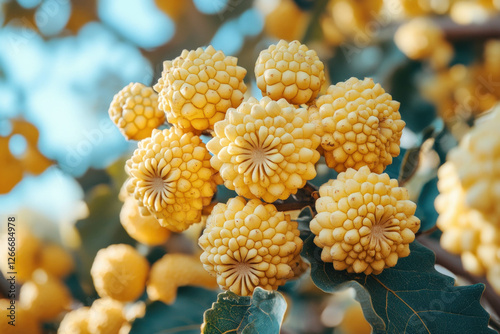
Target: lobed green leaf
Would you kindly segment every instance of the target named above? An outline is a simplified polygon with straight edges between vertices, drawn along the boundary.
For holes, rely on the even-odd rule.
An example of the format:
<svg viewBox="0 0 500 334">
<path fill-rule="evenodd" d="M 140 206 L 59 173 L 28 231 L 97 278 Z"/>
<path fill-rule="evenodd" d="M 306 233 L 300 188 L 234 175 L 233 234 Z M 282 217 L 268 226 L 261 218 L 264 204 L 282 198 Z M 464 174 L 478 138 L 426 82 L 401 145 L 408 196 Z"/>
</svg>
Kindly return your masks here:
<svg viewBox="0 0 500 334">
<path fill-rule="evenodd" d="M 448 333 L 496 333 L 488 327 L 489 315 L 481 306 L 480 299 L 485 286 L 481 284 L 462 287 L 455 287 L 453 278 L 444 275 L 437 272 L 434 267 L 435 259 L 434 253 L 417 242 L 410 244 L 411 253 L 408 257 L 400 259 L 396 267 L 385 269 L 380 275 L 350 274 L 345 271 L 338 271 L 334 269 L 332 264 L 321 261 L 321 249 L 314 244 L 313 240 L 316 236 L 312 235 L 305 241 L 303 255 L 311 262 L 311 277 L 316 286 L 326 292 L 331 293 L 351 287 L 356 290 L 356 298 L 361 304 L 365 317 L 371 325 L 374 333 Z"/>
</svg>

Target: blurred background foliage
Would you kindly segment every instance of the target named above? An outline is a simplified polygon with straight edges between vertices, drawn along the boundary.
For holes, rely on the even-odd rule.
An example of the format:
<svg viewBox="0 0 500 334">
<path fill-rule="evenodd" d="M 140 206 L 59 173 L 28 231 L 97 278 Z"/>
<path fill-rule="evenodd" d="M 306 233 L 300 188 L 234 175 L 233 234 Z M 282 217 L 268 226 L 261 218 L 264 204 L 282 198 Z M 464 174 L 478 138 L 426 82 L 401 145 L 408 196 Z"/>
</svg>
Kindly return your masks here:
<svg viewBox="0 0 500 334">
<path fill-rule="evenodd" d="M 401 103 L 401 115 L 407 123 L 401 142 L 402 154 L 388 172 L 401 177 L 418 206 L 417 214 L 422 220 L 422 231 L 434 231 L 437 214 L 434 208 L 434 200 L 437 195 L 436 170 L 444 162 L 447 152 L 456 145 L 476 117 L 491 108 L 500 98 L 500 38 L 500 1 L 493 0 L 195 0 L 0 0 L 0 215 L 15 215 L 41 239 L 58 243 L 71 250 L 77 263 L 77 271 L 66 279 L 75 299 L 88 306 L 96 295 L 88 272 L 97 250 L 113 243 L 135 244 L 119 223 L 120 202 L 117 195 L 125 178 L 123 164 L 137 144 L 125 140 L 109 119 L 107 110 L 114 94 L 131 81 L 153 85 L 162 72 L 162 61 L 175 58 L 184 50 L 210 45 L 228 55 L 239 57 L 238 64 L 249 70 L 246 78 L 250 96 L 262 97 L 254 82 L 253 67 L 260 51 L 279 39 L 299 40 L 317 51 L 327 68 L 329 85 L 352 77 L 372 77 Z M 359 308 L 348 293 L 325 297 L 308 281 L 283 288 L 289 307 L 284 333 L 330 333 L 335 326 L 335 333 L 368 333 Z M 171 249 L 196 252 L 182 243 L 184 236 L 174 236 L 168 245 L 148 249 L 151 262 Z M 314 184 L 318 186 L 336 174 L 320 164 Z M 184 304 L 195 290 L 185 289 Z M 218 193 L 219 201 L 234 193 Z M 45 329 L 49 332 L 57 326 L 48 324 Z M 153 304 L 155 313 L 163 307 Z"/>
</svg>

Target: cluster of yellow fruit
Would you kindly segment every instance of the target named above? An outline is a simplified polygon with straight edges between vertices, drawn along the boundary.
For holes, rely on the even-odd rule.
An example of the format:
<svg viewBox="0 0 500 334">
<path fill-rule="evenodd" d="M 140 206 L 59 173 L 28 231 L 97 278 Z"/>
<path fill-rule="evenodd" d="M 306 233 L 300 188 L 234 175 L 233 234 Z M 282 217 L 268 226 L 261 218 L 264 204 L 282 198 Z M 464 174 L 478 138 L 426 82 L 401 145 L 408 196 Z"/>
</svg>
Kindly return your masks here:
<svg viewBox="0 0 500 334">
<path fill-rule="evenodd" d="M 483 62 L 469 66 L 458 64 L 438 72 L 422 82 L 421 90 L 424 97 L 435 104 L 439 113 L 444 120 L 452 123 L 461 119 L 468 119 L 488 110 L 494 106 L 500 99 L 500 66 L 498 63 L 498 58 L 500 54 L 500 40 L 490 40 L 485 45 L 483 58 Z"/>
<path fill-rule="evenodd" d="M 41 326 L 42 322 L 54 320 L 65 310 L 69 309 L 71 301 L 71 294 L 63 282 L 62 279 L 70 274 L 74 268 L 73 257 L 63 248 L 56 244 L 44 243 L 25 228 L 16 230 L 16 247 L 15 268 L 17 273 L 15 276 L 17 284 L 22 284 L 19 290 L 19 299 L 16 303 L 16 326 L 12 326 L 5 320 L 0 323 L 0 333 L 42 333 Z M 4 319 L 9 319 L 10 311 L 8 307 L 12 304 L 9 299 L 0 299 L 0 316 Z M 0 249 L 5 253 L 8 249 L 8 234 L 3 234 L 0 240 Z M 6 279 L 11 271 L 6 260 L 0 264 L 0 268 Z M 4 259 L 8 258 L 6 253 Z"/>
<path fill-rule="evenodd" d="M 146 258 L 130 245 L 122 244 L 115 244 L 99 250 L 95 258 L 91 270 L 91 274 L 95 289 L 101 298 L 94 301 L 91 307 L 80 307 L 66 314 L 60 325 L 58 333 L 63 334 L 87 333 L 102 334 L 114 333 L 125 334 L 131 330 L 131 321 L 144 315 L 144 311 L 137 302 L 147 288 L 149 300 L 160 300 L 166 303 L 174 303 L 178 286 L 193 285 L 214 289 L 217 285 L 215 279 L 204 270 L 197 256 L 178 254 L 168 254 L 154 263 L 151 268 Z M 127 311 L 135 307 L 136 311 L 131 313 Z"/>
<path fill-rule="evenodd" d="M 5 194 L 12 190 L 23 178 L 24 173 L 29 173 L 35 175 L 39 175 L 53 163 L 41 153 L 39 151 L 37 146 L 39 134 L 37 129 L 33 124 L 21 119 L 10 119 L 11 131 L 7 136 L 0 136 L 0 166 L 0 173 L 2 177 L 0 180 L 0 194 Z M 9 148 L 9 143 L 14 135 L 21 135 L 26 141 L 26 149 L 21 156 L 16 156 L 12 154 Z"/>
<path fill-rule="evenodd" d="M 498 128 L 500 124 L 500 110 L 497 106 L 494 111 L 483 119 L 479 119 L 474 127 L 462 140 L 459 146 L 450 152 L 446 163 L 440 168 L 438 174 L 439 178 L 438 187 L 441 193 L 436 200 L 436 208 L 440 215 L 437 222 L 438 227 L 443 231 L 441 242 L 443 248 L 453 253 L 461 255 L 464 267 L 473 274 L 480 275 L 486 274 L 489 281 L 496 291 L 500 294 L 500 209 L 497 204 L 500 199 L 500 142 L 498 138 Z"/>
<path fill-rule="evenodd" d="M 164 111 L 172 127 L 164 130 L 151 129 L 151 136 L 140 141 L 133 155 L 125 164 L 129 178 L 124 187 L 128 193 L 121 219 L 133 216 L 132 220 L 152 218 L 171 231 L 180 232 L 201 221 L 202 208 L 209 205 L 218 185 L 222 183 L 240 196 L 214 206 L 199 242 L 203 267 L 216 278 L 220 287 L 242 295 L 251 295 L 256 286 L 273 289 L 302 273 L 305 267 L 300 256 L 302 246 L 297 223 L 270 203 L 289 198 L 316 176 L 315 165 L 323 153 L 328 166 L 341 173 L 337 181 L 322 187 L 317 207 L 319 214 L 311 224 L 316 244 L 324 249 L 322 259 L 334 263 L 335 268 L 352 272 L 379 273 L 384 269 L 395 265 L 398 258 L 409 255 L 409 247 L 419 226 L 419 219 L 414 216 L 416 206 L 409 201 L 407 192 L 382 172 L 400 152 L 399 141 L 405 124 L 399 112 L 399 103 L 370 79 L 361 80 L 353 78 L 329 87 L 324 95 L 317 97 L 325 81 L 324 66 L 315 51 L 297 41 L 289 42 L 283 40 L 260 53 L 255 66 L 257 85 L 264 97 L 259 100 L 252 98 L 242 102 L 246 87 L 242 81 L 246 71 L 237 65 L 237 60 L 209 47 L 205 50 L 185 51 L 175 60 L 165 62 L 162 76 L 154 87 L 158 93 L 159 109 Z M 212 137 L 205 147 L 198 134 L 206 130 Z M 161 288 L 147 288 L 152 296 L 161 294 Z M 147 270 L 145 266 L 140 282 L 144 283 Z M 332 215 L 339 208 L 344 215 Z M 93 280 L 100 281 L 96 273 Z"/>
</svg>

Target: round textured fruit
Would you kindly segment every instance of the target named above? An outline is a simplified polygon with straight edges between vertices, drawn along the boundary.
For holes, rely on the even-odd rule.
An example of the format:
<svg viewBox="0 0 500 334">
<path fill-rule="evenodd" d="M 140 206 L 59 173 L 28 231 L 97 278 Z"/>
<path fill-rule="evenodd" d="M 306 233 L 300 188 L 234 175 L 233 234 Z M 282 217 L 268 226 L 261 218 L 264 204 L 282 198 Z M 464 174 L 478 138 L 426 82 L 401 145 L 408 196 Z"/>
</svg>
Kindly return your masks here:
<svg viewBox="0 0 500 334">
<path fill-rule="evenodd" d="M 407 257 L 410 253 L 409 244 L 414 241 L 416 233 L 420 226 L 420 220 L 414 216 L 416 205 L 408 200 L 409 196 L 406 189 L 398 186 L 397 180 L 389 178 L 388 174 L 381 174 L 371 173 L 369 168 L 365 166 L 358 171 L 351 169 L 339 174 L 336 180 L 331 180 L 320 187 L 320 197 L 316 202 L 317 215 L 310 223 L 311 231 L 316 235 L 314 243 L 322 249 L 321 258 L 324 262 L 332 262 L 335 270 L 346 270 L 350 273 L 380 274 L 384 268 L 394 267 L 400 257 Z"/>
<path fill-rule="evenodd" d="M 149 264 L 147 260 L 135 250 L 132 246 L 124 244 L 116 244 L 103 249 L 99 250 L 94 260 L 91 270 L 91 274 L 96 290 L 101 297 L 110 297 L 119 301 L 133 301 L 140 297 L 144 290 L 147 277 L 149 270 Z"/>
<path fill-rule="evenodd" d="M 19 306 L 18 304 L 12 304 L 11 299 L 0 299 L 0 316 L 2 320 L 0 323 L 0 333 L 5 334 L 37 334 L 42 333 L 41 326 L 38 321 L 29 310 Z M 15 320 L 15 327 L 8 322 Z"/>
<path fill-rule="evenodd" d="M 159 260 L 154 263 L 151 269 L 147 286 L 148 297 L 152 300 L 159 300 L 170 305 L 175 301 L 177 294 L 177 289 L 182 286 L 197 286 L 204 287 L 208 289 L 213 289 L 217 288 L 217 280 L 205 271 L 198 257 L 184 254 L 166 254 Z"/>
<path fill-rule="evenodd" d="M 130 83 L 114 96 L 108 111 L 111 119 L 117 126 L 126 139 L 140 140 L 149 137 L 153 130 L 165 122 L 165 116 L 164 112 L 158 109 L 158 96 L 151 87 L 147 87 L 140 83 Z"/>
<path fill-rule="evenodd" d="M 121 328 L 128 325 L 128 323 L 123 313 L 123 305 L 119 302 L 109 298 L 102 298 L 94 301 L 90 309 L 88 320 L 88 328 L 90 333 L 95 334 L 104 334 L 119 333 Z"/>
<path fill-rule="evenodd" d="M 215 130 L 215 135 L 206 146 L 214 155 L 211 160 L 212 166 L 219 171 L 226 187 L 235 191 L 241 196 L 248 198 L 261 198 L 269 203 L 279 199 L 285 200 L 304 186 L 306 181 L 316 177 L 315 163 L 319 160 L 320 156 L 316 149 L 319 144 L 319 138 L 315 133 L 314 124 L 309 123 L 307 110 L 303 108 L 297 109 L 283 99 L 276 102 L 265 96 L 260 102 L 252 97 L 237 108 L 229 111 L 225 120 L 216 123 Z"/>
<path fill-rule="evenodd" d="M 170 236 L 171 231 L 161 226 L 158 220 L 153 215 L 144 216 L 140 214 L 139 206 L 135 198 L 128 196 L 125 200 L 120 213 L 120 222 L 129 235 L 136 240 L 144 244 L 153 246 L 162 244 L 166 242 Z"/>
<path fill-rule="evenodd" d="M 90 307 L 82 307 L 72 311 L 66 314 L 59 326 L 57 334 L 92 334 L 88 329 L 88 320 L 90 313 Z"/>
<path fill-rule="evenodd" d="M 308 103 L 314 100 L 325 81 L 324 66 L 314 50 L 310 50 L 298 41 L 294 41 L 290 43 L 282 40 L 276 45 L 271 45 L 268 49 L 261 51 L 256 63 L 255 72 L 258 87 L 264 96 L 268 96 L 272 99 L 277 101 L 282 98 L 286 99 L 290 103 L 298 105 Z"/>
<path fill-rule="evenodd" d="M 247 88 L 243 81 L 247 70 L 237 65 L 237 58 L 224 55 L 223 51 L 216 51 L 212 46 L 208 46 L 205 51 L 201 48 L 192 51 L 184 50 L 180 56 L 171 61 L 167 61 L 163 63 L 164 68 L 161 76 L 154 88 L 159 94 L 159 108 L 165 111 L 168 121 L 178 127 L 192 131 L 201 131 L 206 129 L 213 128 L 214 123 L 223 119 L 227 109 L 237 107 L 243 100 L 243 95 Z"/>
<path fill-rule="evenodd" d="M 47 244 L 42 247 L 40 258 L 40 262 L 39 267 L 47 272 L 47 273 L 59 278 L 63 278 L 69 275 L 74 269 L 74 261 L 70 253 L 66 250 L 60 246 L 56 244 Z"/>
<path fill-rule="evenodd" d="M 19 294 L 20 298 L 19 303 L 21 307 L 31 311 L 32 316 L 43 321 L 52 320 L 58 316 L 63 311 L 69 308 L 71 301 L 71 296 L 69 291 L 62 281 L 55 277 L 49 275 L 44 271 L 38 268 L 33 274 L 31 280 L 24 283 L 21 288 Z"/>
<path fill-rule="evenodd" d="M 440 194 L 436 199 L 435 205 L 438 213 L 437 225 L 443 233 L 440 241 L 443 249 L 461 256 L 463 266 L 468 271 L 476 275 L 485 275 L 496 291 L 500 293 L 500 287 L 498 276 L 500 265 L 500 212 L 496 204 L 500 197 L 499 160 L 500 142 L 496 133 L 500 122 L 500 110 L 496 109 L 490 116 L 484 116 L 485 120 L 479 119 L 474 127 L 462 140 L 459 146 L 449 152 L 446 163 L 442 165 L 438 171 L 438 187 Z"/>
<path fill-rule="evenodd" d="M 242 296 L 252 295 L 253 290 L 258 286 L 268 290 L 275 290 L 289 279 L 293 278 L 298 269 L 303 264 L 300 255 L 303 243 L 299 236 L 298 223 L 290 221 L 290 216 L 276 210 L 275 205 L 263 203 L 256 199 L 248 201 L 241 197 L 237 197 L 228 200 L 227 204 L 220 203 L 215 206 L 207 221 L 207 226 L 199 240 L 199 245 L 204 251 L 200 258 L 206 270 L 211 274 L 217 277 L 217 282 L 222 289 L 231 291 Z"/>
<path fill-rule="evenodd" d="M 133 195 L 138 202 L 141 215 L 153 215 L 158 218 L 161 225 L 173 231 L 179 232 L 188 228 L 191 224 L 200 222 L 202 208 L 210 203 L 215 192 L 217 184 L 222 182 L 217 172 L 210 166 L 210 154 L 199 137 L 190 132 L 185 132 L 175 127 L 161 131 L 154 130 L 152 136 L 140 142 L 132 157 L 126 163 L 126 170 L 130 176 L 126 187 L 129 194 Z"/>
<path fill-rule="evenodd" d="M 382 173 L 386 166 L 392 163 L 392 158 L 398 156 L 400 152 L 399 142 L 405 123 L 401 118 L 399 111 L 399 102 L 393 101 L 391 96 L 379 84 L 375 84 L 372 79 L 366 78 L 362 81 L 356 78 L 351 78 L 347 81 L 338 83 L 329 87 L 326 94 L 318 98 L 316 102 L 316 107 L 309 107 L 310 119 L 316 126 L 316 131 L 321 137 L 321 146 L 324 150 L 327 165 L 339 172 L 345 171 L 349 168 L 359 169 L 363 166 L 368 166 L 372 172 Z"/>
</svg>

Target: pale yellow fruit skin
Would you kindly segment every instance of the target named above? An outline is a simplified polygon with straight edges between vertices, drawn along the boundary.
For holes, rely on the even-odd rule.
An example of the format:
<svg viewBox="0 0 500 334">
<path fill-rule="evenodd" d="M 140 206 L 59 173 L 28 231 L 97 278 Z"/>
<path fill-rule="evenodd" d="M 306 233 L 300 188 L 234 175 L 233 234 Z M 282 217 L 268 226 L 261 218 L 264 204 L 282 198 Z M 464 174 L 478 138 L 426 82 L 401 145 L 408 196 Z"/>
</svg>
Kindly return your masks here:
<svg viewBox="0 0 500 334">
<path fill-rule="evenodd" d="M 109 297 L 122 302 L 135 300 L 141 296 L 144 290 L 146 281 L 149 271 L 149 264 L 147 260 L 135 250 L 132 246 L 124 244 L 115 244 L 103 249 L 99 250 L 94 260 L 91 270 L 91 274 L 96 290 L 101 297 Z"/>
<path fill-rule="evenodd" d="M 57 334 L 92 334 L 88 329 L 88 319 L 90 315 L 90 307 L 82 307 L 72 311 L 66 314 L 60 324 L 58 330 Z"/>
<path fill-rule="evenodd" d="M 32 275 L 32 279 L 24 283 L 21 287 L 19 294 L 20 297 L 19 302 L 20 306 L 30 311 L 33 316 L 43 321 L 52 320 L 58 316 L 63 311 L 69 308 L 71 301 L 71 295 L 68 289 L 60 279 L 50 275 L 38 268 Z"/>
<path fill-rule="evenodd" d="M 130 177 L 127 183 L 126 188 L 129 194 L 134 196 L 138 203 L 141 215 L 154 215 L 159 221 L 161 225 L 172 231 L 179 232 L 186 230 L 190 225 L 200 222 L 203 207 L 209 205 L 217 187 L 222 182 L 217 171 L 210 166 L 210 154 L 199 137 L 190 132 L 185 132 L 177 127 L 161 131 L 154 130 L 152 136 L 140 142 L 132 157 L 126 163 L 126 170 Z"/>
<path fill-rule="evenodd" d="M 178 287 L 185 286 L 198 286 L 210 289 L 214 289 L 218 287 L 216 279 L 205 271 L 198 257 L 184 254 L 166 254 L 152 266 L 147 286 L 148 297 L 152 300 L 159 300 L 167 304 L 173 304 L 176 298 Z"/>
<path fill-rule="evenodd" d="M 284 40 L 280 40 L 276 45 L 272 44 L 268 49 L 261 51 L 255 65 L 255 73 L 258 88 L 262 91 L 263 96 L 267 96 L 276 101 L 282 98 L 286 99 L 289 103 L 297 105 L 309 103 L 313 101 L 318 94 L 325 81 L 324 65 L 320 60 L 315 51 L 310 49 L 305 45 L 296 40 L 289 43 Z"/>
<path fill-rule="evenodd" d="M 40 263 L 39 267 L 44 270 L 48 273 L 57 277 L 63 278 L 69 275 L 74 269 L 74 261 L 72 256 L 67 250 L 60 246 L 56 244 L 47 244 L 42 247 L 40 258 Z"/>
<path fill-rule="evenodd" d="M 204 251 L 200 257 L 204 267 L 209 273 L 217 277 L 217 281 L 220 287 L 242 296 L 252 295 L 253 290 L 258 287 L 268 290 L 275 290 L 289 279 L 294 278 L 296 269 L 302 265 L 300 254 L 303 244 L 299 236 L 298 223 L 290 221 L 289 216 L 277 210 L 274 205 L 264 203 L 256 199 L 247 202 L 243 197 L 236 197 L 228 200 L 227 204 L 220 203 L 216 205 L 208 219 L 206 228 L 199 240 L 199 245 Z"/>
<path fill-rule="evenodd" d="M 322 249 L 321 258 L 324 262 L 332 262 L 335 270 L 346 270 L 350 273 L 379 274 L 386 268 L 394 267 L 399 259 L 410 254 L 409 244 L 414 241 L 416 233 L 420 226 L 420 220 L 414 216 L 416 205 L 409 200 L 408 190 L 398 186 L 397 180 L 389 178 L 388 174 L 381 174 L 371 173 L 368 167 L 364 166 L 358 171 L 351 169 L 339 174 L 336 180 L 331 180 L 319 188 L 320 197 L 316 202 L 317 214 L 310 224 L 310 229 L 316 236 L 314 240 L 315 244 Z"/>
<path fill-rule="evenodd" d="M 147 87 L 140 83 L 130 83 L 114 96 L 108 111 L 110 117 L 127 140 L 139 140 L 150 137 L 152 130 L 156 128 L 165 122 L 165 116 L 164 112 L 158 109 L 158 96 L 151 87 Z"/>
<path fill-rule="evenodd" d="M 13 320 L 9 316 L 11 315 L 10 310 L 6 309 L 12 305 L 10 299 L 0 299 L 0 333 L 5 334 L 37 334 L 42 333 L 41 329 L 41 325 L 36 317 L 28 310 L 24 308 L 19 306 L 19 301 L 16 301 L 15 308 L 15 326 L 9 325 L 8 322 Z"/>
<path fill-rule="evenodd" d="M 215 135 L 206 146 L 213 155 L 211 159 L 211 165 L 219 171 L 226 187 L 235 191 L 241 196 L 248 198 L 261 198 L 267 202 L 272 202 L 278 199 L 287 199 L 290 195 L 294 194 L 316 175 L 314 164 L 319 160 L 320 154 L 316 149 L 319 144 L 319 138 L 315 133 L 314 124 L 308 122 L 308 111 L 304 108 L 296 108 L 285 100 L 273 101 L 267 96 L 258 101 L 252 97 L 236 109 L 231 109 L 226 115 L 226 119 L 215 124 Z"/>
<path fill-rule="evenodd" d="M 331 0 L 327 8 L 327 11 L 333 19 L 337 27 L 344 34 L 357 41 L 365 42 L 373 37 L 374 33 L 374 25 L 382 20 L 379 16 L 379 14 L 383 5 L 383 0 Z"/>
<path fill-rule="evenodd" d="M 128 196 L 125 201 L 120 212 L 120 222 L 129 235 L 140 243 L 153 246 L 162 244 L 167 241 L 171 234 L 170 230 L 161 226 L 157 219 L 153 215 L 145 216 L 140 214 L 139 206 L 135 198 Z"/>
<path fill-rule="evenodd" d="M 372 333 L 372 329 L 370 325 L 364 316 L 363 311 L 359 303 L 354 303 L 346 308 L 342 321 L 336 329 L 336 331 L 339 330 L 341 334 L 368 334 Z"/>
<path fill-rule="evenodd" d="M 297 40 L 302 38 L 304 33 L 305 33 L 308 21 L 308 14 L 300 9 L 293 0 L 280 0 L 278 5 L 268 14 L 265 17 L 265 30 L 267 34 L 278 39 L 291 40 Z"/>
<path fill-rule="evenodd" d="M 153 88 L 159 93 L 159 108 L 165 111 L 168 121 L 173 124 L 188 131 L 198 132 L 208 129 L 212 129 L 215 122 L 223 119 L 226 112 L 229 108 L 238 106 L 242 101 L 247 88 L 243 81 L 246 71 L 243 67 L 237 66 L 237 58 L 224 55 L 223 51 L 216 51 L 212 46 L 208 46 L 205 51 L 201 48 L 192 51 L 184 50 L 180 56 L 171 61 L 167 61 L 163 63 L 164 68 L 161 77 Z"/>
<path fill-rule="evenodd" d="M 422 17 L 423 18 L 416 18 L 399 27 L 394 38 L 396 44 L 401 51 L 410 59 L 419 60 L 433 58 L 437 66 L 445 65 L 450 61 L 453 54 L 452 48 L 445 39 L 442 31 L 438 25 L 434 23 L 431 19 Z"/>
<path fill-rule="evenodd" d="M 435 206 L 439 214 L 437 225 L 443 232 L 441 239 L 441 245 L 446 250 L 461 256 L 464 268 L 475 275 L 485 275 L 496 291 L 500 294 L 500 285 L 498 275 L 500 264 L 500 210 L 497 204 L 500 198 L 500 180 L 499 176 L 500 164 L 500 140 L 498 140 L 498 127 L 500 123 L 500 110 L 497 108 L 489 115 L 479 119 L 474 127 L 462 140 L 459 146 L 449 152 L 446 163 L 438 171 L 438 187 L 440 194 L 436 199 Z"/>
<path fill-rule="evenodd" d="M 15 233 L 15 271 L 17 272 L 16 279 L 20 282 L 24 282 L 30 279 L 33 272 L 39 265 L 39 255 L 41 247 L 41 241 L 26 228 L 18 228 Z M 7 272 L 11 271 L 8 266 L 8 247 L 10 247 L 8 243 L 9 236 L 7 233 L 3 233 L 0 242 L 0 252 L 5 260 L 0 262 L 0 268 L 5 275 Z"/>
<path fill-rule="evenodd" d="M 399 102 L 393 100 L 390 94 L 386 93 L 380 84 L 375 84 L 371 78 L 360 80 L 353 77 L 348 80 L 329 87 L 326 94 L 319 97 L 316 101 L 316 107 L 309 107 L 310 120 L 316 127 L 317 134 L 321 136 L 321 145 L 323 149 L 327 165 L 340 173 L 350 168 L 359 169 L 364 166 L 368 166 L 372 172 L 382 173 L 388 164 L 392 164 L 392 158 L 398 156 L 400 152 L 400 140 L 405 123 L 401 118 L 399 111 Z"/>
<path fill-rule="evenodd" d="M 89 312 L 88 325 L 89 332 L 93 334 L 119 334 L 121 328 L 128 325 L 127 321 L 123 313 L 123 305 L 119 302 L 109 298 L 102 298 L 95 301 L 92 305 Z"/>
</svg>

